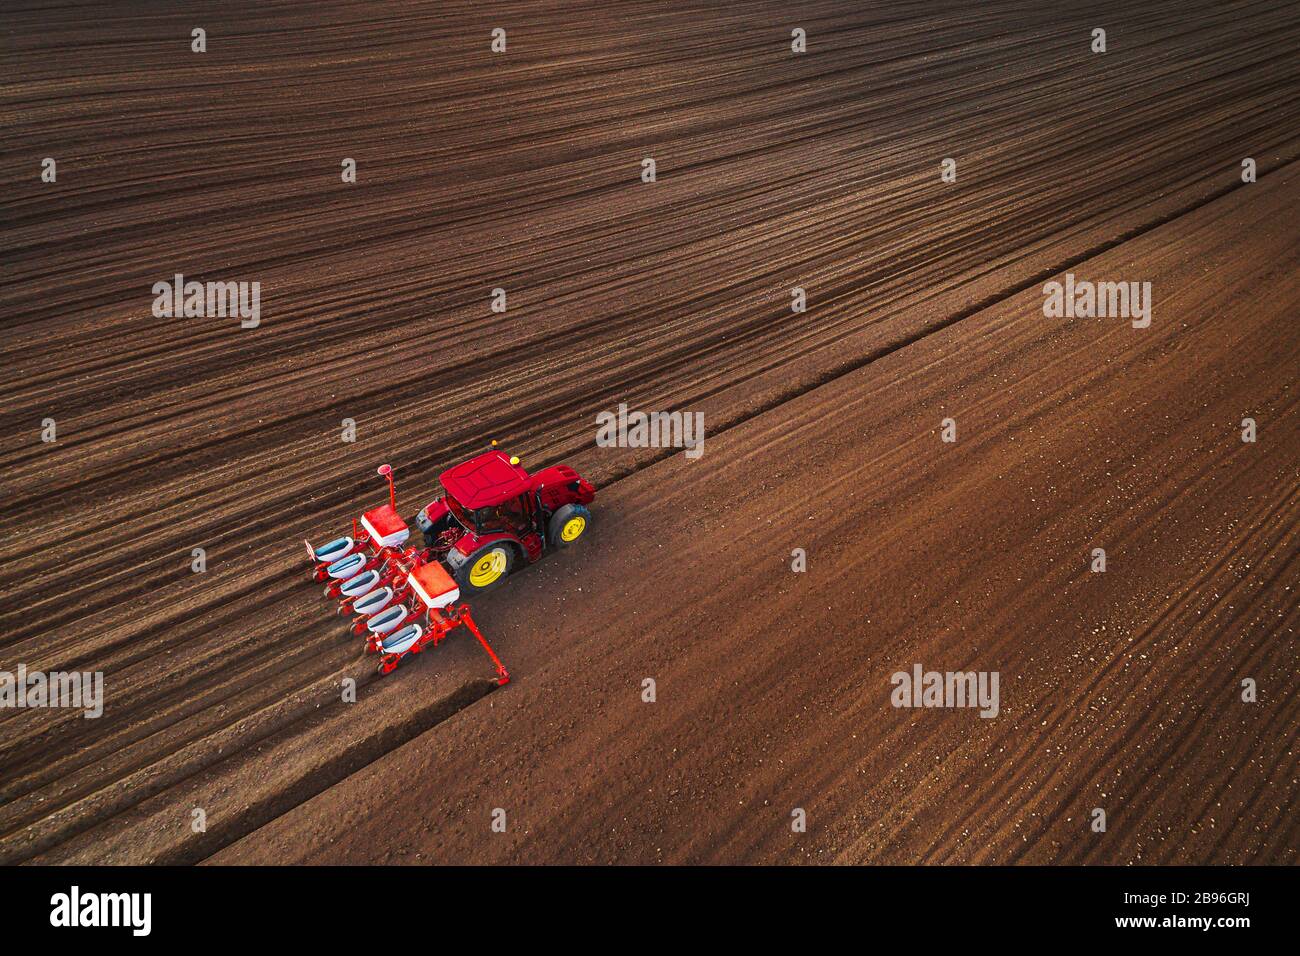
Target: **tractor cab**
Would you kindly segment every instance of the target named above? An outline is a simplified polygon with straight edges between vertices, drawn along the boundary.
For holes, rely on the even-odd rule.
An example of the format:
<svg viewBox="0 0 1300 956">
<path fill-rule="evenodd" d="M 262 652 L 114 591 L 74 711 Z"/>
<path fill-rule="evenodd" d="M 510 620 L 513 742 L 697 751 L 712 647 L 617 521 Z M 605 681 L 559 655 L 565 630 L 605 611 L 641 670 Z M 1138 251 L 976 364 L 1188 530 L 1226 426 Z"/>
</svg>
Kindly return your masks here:
<svg viewBox="0 0 1300 956">
<path fill-rule="evenodd" d="M 526 494 L 531 485 L 531 478 L 518 462 L 497 451 L 491 451 L 442 473 L 441 482 L 446 493 L 442 500 L 453 517 L 466 531 L 479 535 L 496 532 L 503 532 L 521 536 L 535 529 Z"/>
<path fill-rule="evenodd" d="M 491 509 L 523 494 L 531 485 L 530 475 L 519 464 L 517 458 L 508 458 L 504 453 L 493 450 L 443 472 L 440 479 L 447 495 L 465 509 L 476 512 L 485 509 Z"/>
</svg>

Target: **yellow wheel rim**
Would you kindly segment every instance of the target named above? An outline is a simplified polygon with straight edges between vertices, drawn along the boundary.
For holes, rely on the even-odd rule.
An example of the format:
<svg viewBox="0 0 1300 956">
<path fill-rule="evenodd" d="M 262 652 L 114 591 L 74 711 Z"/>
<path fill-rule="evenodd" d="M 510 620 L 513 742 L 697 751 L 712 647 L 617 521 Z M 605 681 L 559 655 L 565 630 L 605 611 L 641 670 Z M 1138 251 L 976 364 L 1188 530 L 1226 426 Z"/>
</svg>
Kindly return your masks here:
<svg viewBox="0 0 1300 956">
<path fill-rule="evenodd" d="M 579 516 L 571 519 L 563 526 L 561 533 L 561 539 L 566 542 L 571 542 L 578 538 L 584 531 L 586 523 L 585 518 Z"/>
<path fill-rule="evenodd" d="M 504 573 L 507 563 L 507 557 L 505 552 L 499 548 L 491 551 L 479 559 L 470 571 L 469 580 L 474 587 L 484 587 L 494 582 Z"/>
</svg>

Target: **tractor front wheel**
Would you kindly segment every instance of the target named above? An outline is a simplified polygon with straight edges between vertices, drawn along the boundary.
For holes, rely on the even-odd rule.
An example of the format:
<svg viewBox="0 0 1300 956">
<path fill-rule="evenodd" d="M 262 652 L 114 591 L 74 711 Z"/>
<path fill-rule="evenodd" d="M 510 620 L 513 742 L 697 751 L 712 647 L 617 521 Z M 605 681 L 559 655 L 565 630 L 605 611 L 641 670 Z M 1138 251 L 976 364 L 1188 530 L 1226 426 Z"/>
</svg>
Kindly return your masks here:
<svg viewBox="0 0 1300 956">
<path fill-rule="evenodd" d="M 503 542 L 497 542 L 485 546 L 472 553 L 456 570 L 454 575 L 463 593 L 468 594 L 482 593 L 498 586 L 509 574 L 513 566 L 515 558 L 514 548 Z"/>
<path fill-rule="evenodd" d="M 569 504 L 561 507 L 553 514 L 548 524 L 548 538 L 552 547 L 566 547 L 576 542 L 585 532 L 590 522 L 590 512 L 584 506 L 577 504 Z"/>
</svg>

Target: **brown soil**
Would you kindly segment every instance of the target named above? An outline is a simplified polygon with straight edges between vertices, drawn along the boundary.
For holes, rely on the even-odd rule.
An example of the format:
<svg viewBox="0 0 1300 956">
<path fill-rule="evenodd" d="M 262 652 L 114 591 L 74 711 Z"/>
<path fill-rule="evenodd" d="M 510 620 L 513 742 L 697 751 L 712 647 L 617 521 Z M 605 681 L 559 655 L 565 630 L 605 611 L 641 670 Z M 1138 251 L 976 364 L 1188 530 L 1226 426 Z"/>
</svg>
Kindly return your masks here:
<svg viewBox="0 0 1300 956">
<path fill-rule="evenodd" d="M 202 24 L 163 10 L 91 22 L 75 11 L 18 11 L 7 36 L 13 79 L 0 90 L 6 130 L 4 470 L 0 668 L 104 670 L 105 714 L 0 709 L 0 861 L 213 862 L 1295 862 L 1296 771 L 1297 277 L 1297 26 L 1285 3 L 1236 7 L 1102 3 L 1051 13 L 1012 3 L 902 7 L 752 4 L 719 10 L 524 4 L 492 14 L 411 4 L 231 5 Z M 565 459 L 602 485 L 585 545 L 525 571 L 474 611 L 517 680 L 486 695 L 487 661 L 463 635 L 381 681 L 305 577 L 300 538 L 326 536 L 383 496 L 373 465 L 392 461 L 404 513 L 426 502 L 441 471 L 493 436 L 534 466 Z M 620 404 L 706 413 L 704 456 L 594 448 L 594 413 Z M 1068 270 L 1083 278 L 1153 282 L 1153 323 L 1043 318 L 1041 283 Z M 234 319 L 154 319 L 150 286 L 174 275 L 262 282 L 262 327 L 244 331 Z M 1002 713 L 891 708 L 889 675 L 918 663 L 935 670 L 998 670 Z M 809 30 L 810 54 L 788 53 L 794 25 Z M 58 157 L 58 183 L 38 182 L 41 156 Z M 1087 52 L 1091 27 L 1107 28 L 1109 53 Z M 509 54 L 486 52 L 497 25 L 509 29 Z M 192 27 L 208 29 L 208 53 L 187 52 Z M 339 182 L 342 157 L 358 159 L 359 183 Z M 958 158 L 958 183 L 938 181 L 944 156 Z M 207 548 L 209 572 L 189 572 L 192 547 Z M 496 285 L 510 293 L 505 316 L 487 309 Z M 790 314 L 794 285 L 808 289 L 809 311 Z M 657 158 L 659 182 L 638 181 L 645 155 Z M 1257 159 L 1260 181 L 1241 184 L 1242 157 Z M 1107 549 L 1107 573 L 1088 572 L 1092 548 Z M 1258 442 L 1240 441 L 1241 418 L 1259 422 Z M 40 442 L 41 419 L 58 421 L 58 442 Z M 939 441 L 942 418 L 957 420 L 957 443 Z M 339 700 L 347 676 L 359 680 L 357 704 Z M 1093 807 L 1107 810 L 1107 833 L 1088 829 Z M 791 549 L 807 551 L 808 572 L 790 572 Z M 1241 702 L 1241 679 L 1257 682 L 1259 702 Z M 793 808 L 807 811 L 807 833 L 790 832 Z M 357 442 L 339 441 L 342 418 L 357 422 Z"/>
</svg>

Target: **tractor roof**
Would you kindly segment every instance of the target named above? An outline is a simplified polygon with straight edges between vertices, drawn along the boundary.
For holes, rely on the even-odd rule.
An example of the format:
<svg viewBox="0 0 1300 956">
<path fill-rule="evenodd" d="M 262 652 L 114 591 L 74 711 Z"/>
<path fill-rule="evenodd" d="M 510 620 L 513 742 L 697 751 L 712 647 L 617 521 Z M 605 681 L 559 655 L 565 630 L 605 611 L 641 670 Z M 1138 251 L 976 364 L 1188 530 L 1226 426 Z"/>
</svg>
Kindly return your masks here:
<svg viewBox="0 0 1300 956">
<path fill-rule="evenodd" d="M 522 467 L 510 464 L 510 458 L 501 452 L 495 450 L 483 454 L 445 471 L 441 476 L 440 480 L 447 493 L 466 508 L 475 509 L 494 506 L 525 492 L 531 485 L 530 476 Z"/>
</svg>

